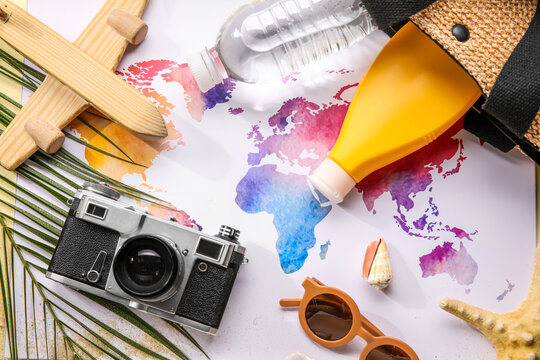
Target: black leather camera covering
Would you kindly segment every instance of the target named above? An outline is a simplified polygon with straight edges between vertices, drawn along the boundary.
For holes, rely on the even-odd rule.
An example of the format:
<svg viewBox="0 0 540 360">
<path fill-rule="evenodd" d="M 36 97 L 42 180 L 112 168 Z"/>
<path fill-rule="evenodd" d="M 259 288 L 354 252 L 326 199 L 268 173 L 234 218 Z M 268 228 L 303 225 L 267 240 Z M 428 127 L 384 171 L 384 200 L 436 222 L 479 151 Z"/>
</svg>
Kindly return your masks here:
<svg viewBox="0 0 540 360">
<path fill-rule="evenodd" d="M 71 209 L 60 237 L 59 241 L 49 267 L 49 271 L 87 284 L 104 290 L 120 234 L 117 231 L 111 230 L 76 218 Z M 100 280 L 94 284 L 87 281 L 86 274 L 91 268 L 97 256 L 103 249 L 107 254 Z M 72 208 L 76 208 L 76 203 Z"/>
<path fill-rule="evenodd" d="M 196 261 L 191 273 L 176 314 L 183 317 L 208 325 L 216 329 L 218 328 L 224 312 L 240 265 L 243 260 L 243 255 L 238 253 L 233 253 L 228 269 L 220 266 L 206 262 L 200 259 Z M 199 264 L 204 262 L 208 265 L 207 270 L 203 272 L 199 271 Z"/>
</svg>

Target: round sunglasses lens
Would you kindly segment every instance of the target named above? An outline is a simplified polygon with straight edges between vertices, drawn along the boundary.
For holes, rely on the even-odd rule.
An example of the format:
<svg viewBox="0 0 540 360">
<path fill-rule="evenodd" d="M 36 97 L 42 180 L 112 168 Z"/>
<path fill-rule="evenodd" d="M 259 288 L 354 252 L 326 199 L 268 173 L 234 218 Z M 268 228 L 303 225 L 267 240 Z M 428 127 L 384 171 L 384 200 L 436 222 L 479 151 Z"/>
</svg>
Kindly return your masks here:
<svg viewBox="0 0 540 360">
<path fill-rule="evenodd" d="M 314 334 L 323 340 L 332 341 L 336 341 L 346 336 L 349 332 L 352 326 L 352 315 L 351 310 L 344 300 L 334 295 L 328 294 L 323 294 L 315 297 L 310 301 L 306 309 L 306 320 L 309 327 Z"/>
<path fill-rule="evenodd" d="M 366 360 L 409 360 L 411 359 L 403 350 L 398 347 L 390 345 L 384 345 L 386 346 L 381 346 L 374 349 L 370 352 L 366 358 Z"/>
</svg>

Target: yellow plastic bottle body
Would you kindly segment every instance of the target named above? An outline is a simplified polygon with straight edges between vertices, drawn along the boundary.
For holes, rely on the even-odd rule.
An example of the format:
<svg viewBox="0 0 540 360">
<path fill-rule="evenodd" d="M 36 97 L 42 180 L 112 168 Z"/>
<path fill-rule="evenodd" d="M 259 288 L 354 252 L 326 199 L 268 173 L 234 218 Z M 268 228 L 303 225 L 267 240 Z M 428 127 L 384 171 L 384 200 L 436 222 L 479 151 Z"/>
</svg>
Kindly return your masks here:
<svg viewBox="0 0 540 360">
<path fill-rule="evenodd" d="M 346 117 L 338 139 L 328 157 L 343 169 L 357 183 L 374 171 L 402 158 L 428 144 L 443 133 L 465 114 L 480 96 L 481 92 L 475 81 L 446 53 L 434 42 L 410 22 L 396 34 L 381 52 L 358 87 Z"/>
</svg>

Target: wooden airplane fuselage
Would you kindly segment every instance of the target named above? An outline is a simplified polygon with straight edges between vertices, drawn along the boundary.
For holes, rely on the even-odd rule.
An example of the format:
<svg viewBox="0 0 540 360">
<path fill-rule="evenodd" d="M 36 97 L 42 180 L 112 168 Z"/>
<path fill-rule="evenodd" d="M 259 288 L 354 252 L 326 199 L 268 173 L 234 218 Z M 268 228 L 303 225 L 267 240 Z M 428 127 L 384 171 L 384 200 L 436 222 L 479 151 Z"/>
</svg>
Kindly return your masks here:
<svg viewBox="0 0 540 360">
<path fill-rule="evenodd" d="M 107 76 L 101 82 L 109 81 L 104 91 L 113 91 L 116 86 L 120 88 L 114 98 L 100 99 L 104 95 L 97 92 L 90 82 L 103 75 L 103 69 L 112 74 L 116 69 L 128 45 L 127 39 L 108 23 L 108 18 L 113 11 L 118 10 L 140 18 L 149 0 L 108 0 L 74 43 L 70 44 L 49 29 L 53 33 L 33 41 L 49 40 L 51 46 L 58 45 L 58 51 L 65 52 L 67 57 L 73 50 L 73 58 L 81 60 L 83 68 L 87 64 L 87 68 L 77 69 L 76 63 L 65 65 L 73 67 L 69 74 L 65 73 L 65 67 L 56 66 L 50 58 L 42 58 L 42 53 L 33 53 L 32 44 L 19 44 L 20 39 L 14 38 L 23 31 L 30 41 L 35 33 L 44 30 L 33 23 L 27 26 L 33 28 L 29 30 L 25 27 L 24 11 L 6 0 L 0 0 L 0 5 L 6 4 L 10 12 L 10 19 L 4 24 L 0 24 L 0 36 L 39 66 L 43 67 L 49 74 L 36 92 L 31 96 L 22 109 L 0 137 L 0 164 L 7 169 L 15 169 L 38 149 L 33 137 L 25 131 L 25 123 L 34 118 L 50 123 L 61 129 L 91 106 L 141 137 L 153 138 L 166 136 L 167 132 L 163 119 L 153 104 L 141 94 L 125 91 L 124 85 L 117 82 L 114 78 L 129 86 L 116 76 Z M 85 73 L 78 84 L 67 77 L 80 75 L 79 70 Z M 94 103 L 81 96 L 82 92 L 93 99 Z M 122 98 L 125 93 L 131 97 Z M 83 57 L 78 50 L 86 54 Z M 13 29 L 7 26 L 12 25 Z"/>
</svg>

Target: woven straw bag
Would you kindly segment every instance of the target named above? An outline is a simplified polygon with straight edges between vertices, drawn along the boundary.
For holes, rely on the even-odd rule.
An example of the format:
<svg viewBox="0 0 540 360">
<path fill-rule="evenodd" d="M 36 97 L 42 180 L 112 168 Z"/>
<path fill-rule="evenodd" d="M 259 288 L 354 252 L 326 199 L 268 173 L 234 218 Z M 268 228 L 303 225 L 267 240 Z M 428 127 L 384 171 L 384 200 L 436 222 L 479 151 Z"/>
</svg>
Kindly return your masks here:
<svg viewBox="0 0 540 360">
<path fill-rule="evenodd" d="M 503 151 L 508 151 L 517 145 L 536 162 L 540 163 L 540 15 L 538 0 L 363 0 L 365 5 L 379 27 L 391 34 L 399 29 L 400 25 L 409 20 L 434 40 L 476 80 L 484 95 L 467 115 L 465 121 L 465 128 Z"/>
</svg>

